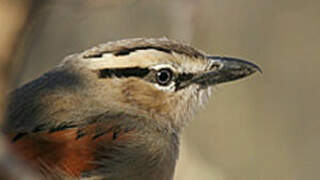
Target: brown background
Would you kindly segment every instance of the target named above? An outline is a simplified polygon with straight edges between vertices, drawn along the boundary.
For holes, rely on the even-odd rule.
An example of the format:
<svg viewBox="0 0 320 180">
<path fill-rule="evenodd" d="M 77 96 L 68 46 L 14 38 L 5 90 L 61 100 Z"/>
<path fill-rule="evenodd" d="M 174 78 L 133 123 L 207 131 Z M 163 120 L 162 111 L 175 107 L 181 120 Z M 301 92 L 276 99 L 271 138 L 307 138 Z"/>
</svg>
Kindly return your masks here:
<svg viewBox="0 0 320 180">
<path fill-rule="evenodd" d="M 218 86 L 207 108 L 199 113 L 186 129 L 183 135 L 182 149 L 176 176 L 177 180 L 281 180 L 320 179 L 320 173 L 320 123 L 319 118 L 320 84 L 319 76 L 320 60 L 320 1 L 282 0 L 146 0 L 119 0 L 115 1 L 99 0 L 47 0 L 37 13 L 33 23 L 28 24 L 34 28 L 28 35 L 28 40 L 20 57 L 21 73 L 17 73 L 14 86 L 31 80 L 60 62 L 64 56 L 107 41 L 133 37 L 167 37 L 187 42 L 213 55 L 229 55 L 252 60 L 263 68 L 264 74 L 251 77 L 245 80 Z M 19 17 L 11 18 L 0 18 L 0 25 L 5 26 L 7 22 L 19 22 Z M 6 7 L 0 5 L 0 11 L 5 12 Z"/>
</svg>

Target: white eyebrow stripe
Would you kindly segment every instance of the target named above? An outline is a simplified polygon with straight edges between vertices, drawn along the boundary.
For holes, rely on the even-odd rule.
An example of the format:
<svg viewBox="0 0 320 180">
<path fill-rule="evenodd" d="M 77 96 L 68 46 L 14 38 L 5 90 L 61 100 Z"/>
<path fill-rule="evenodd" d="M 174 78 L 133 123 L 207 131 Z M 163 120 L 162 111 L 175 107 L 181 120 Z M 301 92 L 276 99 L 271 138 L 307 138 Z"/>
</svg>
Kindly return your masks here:
<svg viewBox="0 0 320 180">
<path fill-rule="evenodd" d="M 159 57 L 165 57 L 163 58 L 168 59 L 172 58 L 171 56 L 163 52 L 152 49 L 147 49 L 149 50 L 138 50 L 129 54 L 130 55 L 124 56 L 115 56 L 114 54 L 110 53 L 106 53 L 101 56 L 103 57 L 82 58 L 81 61 L 90 69 L 95 70 L 99 69 L 116 68 L 125 68 L 136 67 L 145 68 L 150 67 L 156 65 L 160 63 L 160 61 Z"/>
<path fill-rule="evenodd" d="M 206 69 L 208 65 L 204 65 L 203 60 L 194 59 L 190 59 L 190 57 L 175 53 L 170 54 L 160 51 L 153 49 L 149 49 L 145 50 L 139 50 L 129 53 L 131 54 L 120 56 L 116 56 L 112 53 L 104 53 L 99 57 L 86 57 L 88 51 L 80 54 L 75 54 L 71 56 L 66 57 L 63 64 L 69 61 L 91 70 L 109 69 L 126 68 L 134 68 L 136 67 L 141 68 L 145 68 L 158 70 L 162 68 L 169 68 L 178 73 L 195 73 L 202 72 Z"/>
<path fill-rule="evenodd" d="M 175 70 L 175 68 L 170 64 L 160 64 L 150 67 L 155 70 L 158 70 L 166 68 L 173 70 Z"/>
</svg>

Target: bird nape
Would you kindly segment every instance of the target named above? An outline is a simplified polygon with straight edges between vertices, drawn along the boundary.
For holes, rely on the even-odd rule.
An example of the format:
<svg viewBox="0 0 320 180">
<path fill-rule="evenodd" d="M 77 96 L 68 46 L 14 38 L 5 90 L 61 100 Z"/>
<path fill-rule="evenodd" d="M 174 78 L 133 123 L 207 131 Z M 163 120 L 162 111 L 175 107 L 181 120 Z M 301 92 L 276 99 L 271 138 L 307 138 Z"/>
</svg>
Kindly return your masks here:
<svg viewBox="0 0 320 180">
<path fill-rule="evenodd" d="M 80 53 L 74 54 L 66 57 L 61 64 L 34 80 L 13 91 L 10 95 L 8 114 L 3 130 L 10 141 L 11 148 L 36 171 L 46 179 L 83 179 L 88 178 L 114 180 L 148 180 L 152 179 L 163 180 L 172 180 L 179 151 L 179 140 L 181 131 L 192 117 L 195 111 L 207 101 L 211 93 L 211 88 L 218 84 L 242 78 L 261 70 L 257 65 L 240 59 L 208 55 L 188 45 L 164 38 L 158 39 L 137 38 L 106 43 Z"/>
</svg>

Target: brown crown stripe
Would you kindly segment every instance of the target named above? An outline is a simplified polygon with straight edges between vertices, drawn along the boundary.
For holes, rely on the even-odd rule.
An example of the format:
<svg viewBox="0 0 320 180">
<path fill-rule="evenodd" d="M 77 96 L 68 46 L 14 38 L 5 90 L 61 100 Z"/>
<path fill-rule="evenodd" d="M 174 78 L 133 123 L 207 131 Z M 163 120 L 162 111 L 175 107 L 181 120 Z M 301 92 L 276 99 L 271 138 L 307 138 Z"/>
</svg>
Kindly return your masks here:
<svg viewBox="0 0 320 180">
<path fill-rule="evenodd" d="M 93 48 L 85 52 L 83 58 L 98 58 L 104 56 L 102 55 L 108 53 L 112 53 L 116 56 L 120 56 L 127 55 L 137 50 L 142 50 L 153 49 L 164 52 L 169 53 L 174 52 L 179 54 L 183 54 L 189 56 L 197 58 L 205 58 L 205 54 L 196 49 L 188 45 L 179 43 L 175 41 L 169 40 L 164 38 L 158 39 L 150 39 L 140 38 L 138 39 L 132 39 L 122 40 L 100 45 L 98 48 Z"/>
</svg>

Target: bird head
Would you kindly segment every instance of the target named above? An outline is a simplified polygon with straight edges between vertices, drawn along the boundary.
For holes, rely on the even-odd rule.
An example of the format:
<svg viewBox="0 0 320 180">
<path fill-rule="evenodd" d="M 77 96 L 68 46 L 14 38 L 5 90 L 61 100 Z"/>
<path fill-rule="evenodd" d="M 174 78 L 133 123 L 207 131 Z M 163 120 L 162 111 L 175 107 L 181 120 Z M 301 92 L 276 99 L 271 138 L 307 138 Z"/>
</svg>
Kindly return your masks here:
<svg viewBox="0 0 320 180">
<path fill-rule="evenodd" d="M 165 38 L 157 39 L 150 39 L 141 38 L 122 40 L 103 44 L 78 54 L 71 55 L 65 59 L 61 65 L 82 73 L 83 79 L 87 79 L 86 88 L 86 94 L 96 101 L 90 104 L 102 104 L 110 109 L 120 109 L 129 113 L 138 113 L 149 117 L 152 119 L 159 119 L 165 123 L 175 128 L 184 127 L 195 111 L 205 103 L 210 95 L 212 87 L 218 84 L 235 80 L 248 76 L 257 71 L 261 71 L 257 65 L 243 60 L 228 57 L 212 56 L 198 50 L 188 45 L 169 40 Z"/>
</svg>

